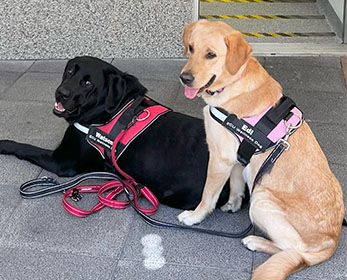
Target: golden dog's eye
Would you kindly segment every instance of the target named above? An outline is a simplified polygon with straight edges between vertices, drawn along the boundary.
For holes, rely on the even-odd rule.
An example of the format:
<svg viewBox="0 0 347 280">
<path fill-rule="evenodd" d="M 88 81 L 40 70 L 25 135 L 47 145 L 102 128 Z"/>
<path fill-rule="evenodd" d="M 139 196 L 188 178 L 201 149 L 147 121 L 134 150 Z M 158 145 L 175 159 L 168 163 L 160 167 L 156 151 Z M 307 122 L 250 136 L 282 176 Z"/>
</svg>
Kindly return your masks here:
<svg viewBox="0 0 347 280">
<path fill-rule="evenodd" d="M 192 45 L 189 45 L 189 52 L 192 53 L 193 53 L 193 49 Z"/>
<path fill-rule="evenodd" d="M 212 52 L 208 52 L 205 57 L 207 58 L 205 59 L 212 59 L 216 57 L 216 56 L 217 55 Z"/>
</svg>

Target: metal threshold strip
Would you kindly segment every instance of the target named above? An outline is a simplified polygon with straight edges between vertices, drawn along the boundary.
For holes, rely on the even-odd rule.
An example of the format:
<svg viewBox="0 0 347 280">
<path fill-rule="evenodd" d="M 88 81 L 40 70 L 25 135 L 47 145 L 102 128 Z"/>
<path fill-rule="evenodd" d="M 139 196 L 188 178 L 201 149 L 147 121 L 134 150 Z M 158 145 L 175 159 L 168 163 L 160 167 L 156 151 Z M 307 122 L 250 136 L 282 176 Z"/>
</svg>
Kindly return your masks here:
<svg viewBox="0 0 347 280">
<path fill-rule="evenodd" d="M 347 56 L 347 45 L 343 44 L 327 44 L 305 43 L 251 43 L 252 48 L 254 56 Z"/>
<path fill-rule="evenodd" d="M 314 3 L 317 1 L 315 0 L 200 0 L 200 2 L 206 2 L 211 3 L 215 2 L 230 3 Z"/>
</svg>

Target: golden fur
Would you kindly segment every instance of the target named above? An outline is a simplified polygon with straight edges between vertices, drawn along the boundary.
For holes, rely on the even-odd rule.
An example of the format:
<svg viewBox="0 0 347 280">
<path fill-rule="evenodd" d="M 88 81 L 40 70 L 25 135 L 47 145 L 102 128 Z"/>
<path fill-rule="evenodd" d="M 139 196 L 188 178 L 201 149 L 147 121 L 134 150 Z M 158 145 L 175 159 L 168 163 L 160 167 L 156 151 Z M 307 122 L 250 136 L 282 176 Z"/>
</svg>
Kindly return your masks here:
<svg viewBox="0 0 347 280">
<path fill-rule="evenodd" d="M 274 255 L 255 270 L 252 279 L 275 280 L 284 279 L 290 274 L 305 267 L 325 261 L 334 253 L 339 239 L 344 213 L 344 209 L 341 186 L 330 169 L 327 161 L 309 126 L 305 122 L 289 139 L 290 149 L 282 154 L 275 164 L 270 174 L 266 174 L 254 188 L 251 199 L 250 216 L 252 222 L 266 233 L 271 240 L 251 235 L 242 240 L 243 244 L 251 250 L 264 252 Z M 207 104 L 220 107 L 240 118 L 253 116 L 265 110 L 268 106 L 276 104 L 282 93 L 281 85 L 271 77 L 251 54 L 251 48 L 241 33 L 233 29 L 229 25 L 219 22 L 198 21 L 188 25 L 185 29 L 183 36 L 185 51 L 192 50 L 182 72 L 190 72 L 195 77 L 191 88 L 202 88 L 216 74 L 216 79 L 209 88 L 212 92 L 224 87 L 222 92 L 210 96 L 204 91 L 200 94 Z M 239 164 L 236 157 L 238 142 L 224 127 L 212 119 L 207 105 L 204 109 L 205 126 L 210 154 L 207 178 L 201 202 L 194 211 L 185 211 L 178 216 L 179 221 L 189 225 L 201 222 L 214 208 L 219 195 L 227 179 L 231 178 L 229 202 L 221 209 L 236 211 L 240 208 L 244 192 L 245 181 L 251 188 L 257 171 L 270 152 L 253 156 L 249 165 L 244 170 Z M 209 51 L 217 56 L 212 59 L 205 58 Z"/>
</svg>

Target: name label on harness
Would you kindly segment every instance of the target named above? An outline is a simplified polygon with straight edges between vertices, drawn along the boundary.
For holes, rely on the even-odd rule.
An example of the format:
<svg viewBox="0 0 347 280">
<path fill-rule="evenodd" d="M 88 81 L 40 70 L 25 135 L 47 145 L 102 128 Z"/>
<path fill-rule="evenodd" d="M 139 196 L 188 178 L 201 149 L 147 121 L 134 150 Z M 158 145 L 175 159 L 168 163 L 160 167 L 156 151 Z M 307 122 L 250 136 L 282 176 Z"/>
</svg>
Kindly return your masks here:
<svg viewBox="0 0 347 280">
<path fill-rule="evenodd" d="M 236 119 L 238 118 L 234 115 L 230 115 L 226 120 L 224 124 L 227 127 L 232 131 L 237 134 L 241 136 L 248 142 L 255 146 L 258 149 L 264 151 L 266 148 L 270 143 L 270 141 L 259 132 L 255 128 L 248 125 L 242 120 Z M 258 139 L 260 140 L 255 140 Z"/>
<path fill-rule="evenodd" d="M 110 149 L 112 148 L 113 142 L 111 139 L 109 139 L 103 131 L 97 129 L 97 127 L 94 127 L 89 133 L 88 135 L 88 139 L 95 143 L 100 145 L 105 148 Z"/>
<path fill-rule="evenodd" d="M 250 135 L 252 135 L 254 131 L 254 130 L 250 128 L 246 125 L 243 125 L 241 129 L 243 130 Z"/>
</svg>

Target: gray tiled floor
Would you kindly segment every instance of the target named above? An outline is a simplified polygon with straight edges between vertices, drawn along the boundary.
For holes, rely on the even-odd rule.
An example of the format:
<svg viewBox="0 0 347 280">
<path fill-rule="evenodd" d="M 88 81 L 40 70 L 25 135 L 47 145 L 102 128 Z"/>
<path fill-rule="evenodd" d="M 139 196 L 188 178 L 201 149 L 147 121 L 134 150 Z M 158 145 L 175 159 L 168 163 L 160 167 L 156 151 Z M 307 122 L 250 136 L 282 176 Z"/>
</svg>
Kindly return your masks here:
<svg viewBox="0 0 347 280">
<path fill-rule="evenodd" d="M 250 279 L 251 271 L 268 256 L 264 254 L 250 252 L 243 247 L 238 239 L 234 240 L 182 231 L 152 228 L 144 223 L 131 209 L 121 210 L 105 209 L 84 219 L 79 219 L 69 215 L 62 207 L 60 194 L 35 200 L 22 200 L 18 192 L 19 185 L 29 179 L 52 174 L 27 162 L 19 160 L 11 156 L 0 155 L 0 279 L 171 279 L 198 279 L 215 280 L 226 279 L 243 280 Z M 259 59 L 266 68 L 282 85 L 286 94 L 292 97 L 303 110 L 306 118 L 328 158 L 330 165 L 347 193 L 347 155 L 345 147 L 347 143 L 347 94 L 338 57 L 281 58 L 273 57 Z M 1 126 L 0 139 L 12 139 L 53 149 L 59 142 L 66 127 L 65 122 L 52 114 L 55 87 L 59 84 L 66 61 L 49 61 L 0 61 L 0 120 Z M 185 98 L 178 77 L 180 70 L 184 64 L 185 60 L 150 60 L 146 59 L 116 60 L 107 59 L 119 68 L 137 76 L 149 90 L 149 95 L 175 110 L 201 117 L 204 104 L 201 99 L 190 101 Z M 329 261 L 295 274 L 289 278 L 300 280 L 326 279 L 347 280 L 346 252 L 347 248 L 347 228 L 344 228 L 336 254 Z M 248 225 L 247 208 L 236 214 L 225 214 L 218 209 L 199 226 L 227 231 L 237 231 Z M 152 259 L 149 265 L 145 261 L 146 251 L 141 238 L 150 235 L 161 239 L 160 257 Z M 161 205 L 155 217 L 176 223 L 176 215 L 181 211 Z M 89 196 L 82 201 L 86 207 L 95 201 L 95 197 Z"/>
</svg>

